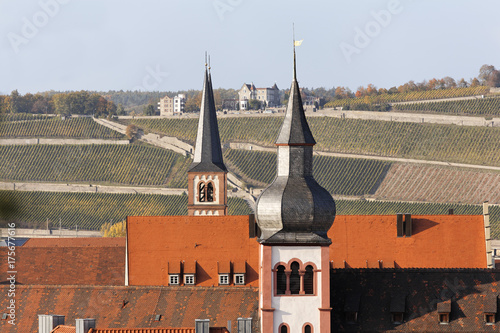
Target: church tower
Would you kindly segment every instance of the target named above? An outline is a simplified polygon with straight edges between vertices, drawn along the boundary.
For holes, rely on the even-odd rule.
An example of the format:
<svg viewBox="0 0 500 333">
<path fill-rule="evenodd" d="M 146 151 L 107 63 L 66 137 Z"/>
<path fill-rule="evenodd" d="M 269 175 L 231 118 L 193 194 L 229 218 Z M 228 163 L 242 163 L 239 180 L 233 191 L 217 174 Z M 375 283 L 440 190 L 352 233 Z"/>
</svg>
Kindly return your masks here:
<svg viewBox="0 0 500 333">
<path fill-rule="evenodd" d="M 312 159 L 315 142 L 305 116 L 296 74 L 295 47 L 293 77 L 288 104 L 284 120 L 276 142 L 277 150 L 277 176 L 273 182 L 260 196 L 256 205 L 256 215 L 261 234 L 259 239 L 261 264 L 260 271 L 260 313 L 262 333 L 314 332 L 329 333 L 331 325 L 330 318 L 330 280 L 329 247 L 331 243 L 327 233 L 335 218 L 335 204 L 330 194 L 316 182 L 312 175 L 313 171 Z"/>
<path fill-rule="evenodd" d="M 223 158 L 216 115 L 216 111 L 212 87 L 210 68 L 207 69 L 205 63 L 205 72 L 200 112 L 194 157 L 193 161 L 188 171 L 188 215 L 227 215 L 227 169 L 223 162 Z"/>
</svg>

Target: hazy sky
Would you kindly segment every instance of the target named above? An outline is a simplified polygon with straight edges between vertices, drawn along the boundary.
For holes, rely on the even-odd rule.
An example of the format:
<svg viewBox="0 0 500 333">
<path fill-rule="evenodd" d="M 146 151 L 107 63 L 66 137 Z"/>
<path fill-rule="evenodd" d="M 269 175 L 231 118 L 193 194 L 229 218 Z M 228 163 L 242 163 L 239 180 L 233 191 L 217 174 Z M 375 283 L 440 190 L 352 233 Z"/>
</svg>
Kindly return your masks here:
<svg viewBox="0 0 500 333">
<path fill-rule="evenodd" d="M 135 89 L 169 91 L 201 89 L 205 49 L 211 54 L 213 87 L 238 88 L 245 82 L 252 82 L 259 87 L 270 86 L 276 82 L 280 88 L 288 88 L 292 77 L 292 22 L 295 22 L 295 38 L 305 40 L 297 50 L 298 76 L 301 86 L 309 88 L 323 86 L 328 88 L 341 85 L 355 90 L 358 86 L 372 83 L 379 87 L 390 87 L 412 80 L 419 81 L 436 77 L 470 78 L 476 76 L 481 65 L 488 63 L 500 68 L 500 2 L 496 0 L 372 0 L 368 1 L 222 0 L 135 0 L 0 0 L 0 93 L 6 94 L 17 88 L 21 93 L 51 90 L 130 90 Z"/>
</svg>

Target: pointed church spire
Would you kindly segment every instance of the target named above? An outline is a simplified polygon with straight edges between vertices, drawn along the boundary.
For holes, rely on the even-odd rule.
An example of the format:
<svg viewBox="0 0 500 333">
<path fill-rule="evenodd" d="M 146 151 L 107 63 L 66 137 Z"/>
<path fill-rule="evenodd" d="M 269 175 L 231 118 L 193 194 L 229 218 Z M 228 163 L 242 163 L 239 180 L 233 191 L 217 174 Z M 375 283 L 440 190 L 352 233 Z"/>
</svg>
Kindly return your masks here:
<svg viewBox="0 0 500 333">
<path fill-rule="evenodd" d="M 195 150 L 193 162 L 190 167 L 189 172 L 227 172 L 225 164 L 224 166 L 216 114 L 216 111 L 212 87 L 211 76 L 209 73 L 210 66 L 207 71 L 207 64 L 205 61 L 205 72 L 200 113 Z"/>
<path fill-rule="evenodd" d="M 294 72 L 286 114 L 276 143 L 278 151 L 277 157 L 277 175 L 273 182 L 262 192 L 256 204 L 256 210 L 257 222 L 261 231 L 260 242 L 264 244 L 328 244 L 332 241 L 327 237 L 327 232 L 332 225 L 335 217 L 335 203 L 328 191 L 319 185 L 313 177 L 313 145 L 316 143 L 312 135 L 305 116 L 296 75 L 296 69 L 295 46 L 294 48 Z"/>
<path fill-rule="evenodd" d="M 289 96 L 288 104 L 284 121 L 277 139 L 276 144 L 279 145 L 288 144 L 293 145 L 300 144 L 313 145 L 316 143 L 311 132 L 306 119 L 301 98 L 301 96 L 296 74 L 296 64 L 295 39 L 293 42 L 293 78 Z"/>
</svg>

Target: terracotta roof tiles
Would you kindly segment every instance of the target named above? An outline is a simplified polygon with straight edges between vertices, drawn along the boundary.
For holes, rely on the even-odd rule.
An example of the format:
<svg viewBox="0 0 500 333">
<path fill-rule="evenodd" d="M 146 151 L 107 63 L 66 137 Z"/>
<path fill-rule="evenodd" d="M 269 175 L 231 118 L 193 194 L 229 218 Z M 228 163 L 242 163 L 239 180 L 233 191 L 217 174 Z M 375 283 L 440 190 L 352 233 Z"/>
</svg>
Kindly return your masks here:
<svg viewBox="0 0 500 333">
<path fill-rule="evenodd" d="M 95 318 L 97 327 L 120 328 L 136 328 L 193 327 L 196 319 L 210 319 L 211 326 L 218 327 L 225 327 L 230 319 L 235 326 L 237 318 L 242 317 L 258 318 L 258 288 L 245 287 L 241 288 L 229 287 L 208 288 L 204 287 L 130 287 L 108 286 L 30 286 L 18 285 L 16 289 L 16 325 L 10 325 L 5 320 L 0 322 L 0 333 L 38 333 L 37 314 L 52 314 L 65 315 L 65 323 L 74 323 L 77 318 Z M 0 307 L 5 309 L 9 301 L 8 297 L 2 297 L 0 301 Z M 9 287 L 0 285 L 0 294 L 6 295 Z M 160 321 L 155 321 L 154 317 L 158 314 L 162 315 Z M 254 320 L 254 328 L 258 329 L 258 320 Z"/>
<path fill-rule="evenodd" d="M 446 215 L 412 216 L 413 232 L 412 237 L 397 237 L 396 215 L 371 215 L 367 216 L 354 215 L 350 216 L 337 216 L 327 235 L 333 240 L 330 249 L 330 258 L 333 262 L 333 268 L 374 268 L 380 265 L 384 268 L 392 268 L 396 267 L 409 268 L 487 268 L 486 255 L 484 224 L 482 215 Z"/>
</svg>

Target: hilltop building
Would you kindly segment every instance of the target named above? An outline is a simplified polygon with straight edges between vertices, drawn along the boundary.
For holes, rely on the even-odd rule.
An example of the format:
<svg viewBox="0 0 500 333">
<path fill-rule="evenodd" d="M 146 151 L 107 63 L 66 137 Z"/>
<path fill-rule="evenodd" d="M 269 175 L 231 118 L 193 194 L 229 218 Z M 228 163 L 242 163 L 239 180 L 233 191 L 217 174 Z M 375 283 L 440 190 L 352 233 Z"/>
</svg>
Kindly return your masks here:
<svg viewBox="0 0 500 333">
<path fill-rule="evenodd" d="M 160 116 L 167 116 L 180 115 L 184 112 L 185 108 L 186 96 L 183 94 L 179 94 L 172 98 L 168 96 L 162 97 L 158 103 L 158 108 L 160 111 Z"/>
<path fill-rule="evenodd" d="M 493 270 L 490 245 L 488 205 L 481 216 L 442 215 L 420 216 L 401 214 L 386 216 L 337 216 L 335 203 L 330 194 L 317 183 L 312 174 L 312 157 L 315 141 L 306 120 L 297 79 L 294 53 L 293 81 L 286 114 L 277 139 L 277 177 L 258 199 L 255 216 L 227 216 L 227 170 L 223 162 L 213 96 L 211 75 L 205 70 L 203 94 L 194 158 L 188 173 L 189 216 L 128 216 L 126 239 L 77 240 L 30 240 L 16 250 L 18 264 L 16 282 L 17 325 L 10 325 L 6 319 L 0 321 L 1 333 L 22 332 L 73 332 L 77 333 L 100 332 L 150 332 L 197 332 L 326 333 L 340 331 L 372 331 L 497 332 L 499 323 L 497 307 L 500 290 L 500 270 Z M 0 279 L 8 282 L 8 268 L 6 259 L 0 263 Z M 6 310 L 10 300 L 5 297 L 0 300 L 0 306 Z M 7 295 L 11 284 L 4 284 L 0 289 Z M 5 257 L 8 249 L 0 249 Z"/>
<path fill-rule="evenodd" d="M 244 84 L 238 93 L 239 96 L 240 110 L 245 110 L 249 109 L 249 101 L 253 99 L 258 101 L 265 105 L 263 107 L 275 107 L 280 105 L 280 92 L 276 84 L 276 83 L 270 88 L 256 88 L 253 83 L 251 84 Z"/>
</svg>

